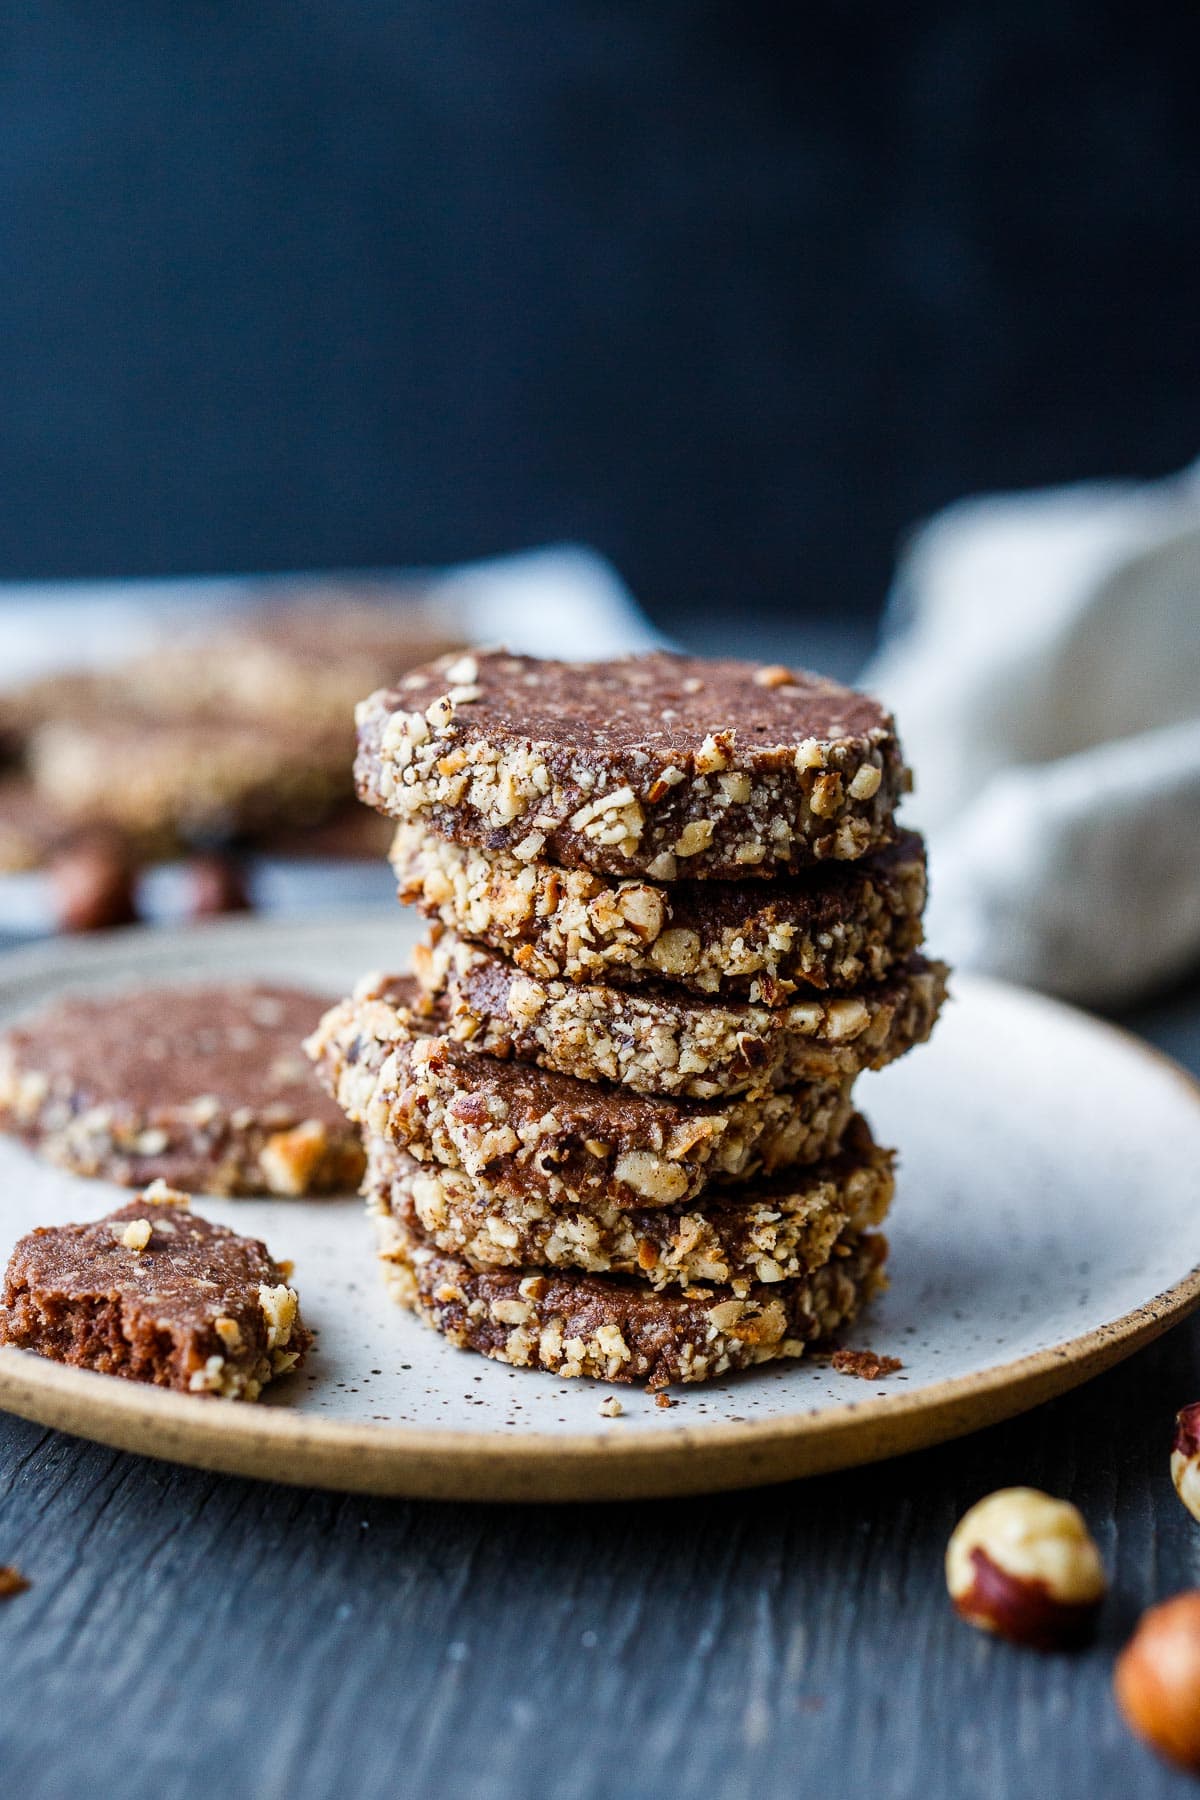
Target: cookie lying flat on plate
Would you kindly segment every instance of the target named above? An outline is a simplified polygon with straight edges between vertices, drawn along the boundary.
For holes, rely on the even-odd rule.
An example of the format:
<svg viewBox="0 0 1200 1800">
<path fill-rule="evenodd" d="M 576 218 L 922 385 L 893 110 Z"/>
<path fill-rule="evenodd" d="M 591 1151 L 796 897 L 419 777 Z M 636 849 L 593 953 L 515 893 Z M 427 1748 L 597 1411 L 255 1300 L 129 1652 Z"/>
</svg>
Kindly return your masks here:
<svg viewBox="0 0 1200 1800">
<path fill-rule="evenodd" d="M 162 718 L 199 717 L 289 728 L 305 734 L 330 730 L 351 741 L 354 704 L 376 686 L 461 644 L 437 604 L 424 604 L 418 590 L 410 590 L 398 606 L 395 586 L 373 587 L 368 583 L 359 588 L 342 584 L 336 593 L 296 591 L 160 645 L 122 666 L 113 676 L 137 712 Z"/>
<path fill-rule="evenodd" d="M 488 1058 L 444 1035 L 444 1020 L 424 1012 L 422 991 L 412 978 L 380 976 L 362 982 L 354 996 L 330 1010 L 307 1045 L 322 1079 L 349 1117 L 417 1157 L 484 1178 L 498 1196 L 555 1204 L 599 1200 L 615 1208 L 669 1205 L 693 1196 L 708 1184 L 815 1161 L 834 1152 L 852 1111 L 848 1081 L 832 1082 L 745 1099 L 706 1102 L 641 1096 L 625 1088 L 579 1080 L 515 1060 Z"/>
<path fill-rule="evenodd" d="M 66 820 L 89 825 L 104 824 L 126 833 L 148 853 L 167 852 L 180 842 L 318 821 L 348 792 L 347 750 L 342 731 L 334 729 L 323 735 L 249 723 L 190 719 L 142 720 L 123 717 L 50 722 L 33 732 L 28 747 L 29 769 L 38 794 Z"/>
<path fill-rule="evenodd" d="M 197 1394 L 253 1400 L 267 1382 L 297 1366 L 313 1340 L 299 1318 L 297 1294 L 264 1245 L 190 1213 L 187 1198 L 160 1185 L 95 1223 L 40 1228 L 18 1241 L 9 1263 L 0 1308 L 0 1343 L 27 1349 L 60 1363 Z"/>
<path fill-rule="evenodd" d="M 0 774 L 0 873 L 24 871 L 41 867 L 56 847 L 68 836 L 70 828 L 53 807 L 40 796 L 26 776 L 20 773 Z"/>
<path fill-rule="evenodd" d="M 854 1120 L 842 1152 L 832 1162 L 726 1188 L 709 1188 L 697 1200 L 669 1207 L 628 1209 L 596 1197 L 585 1204 L 565 1200 L 554 1206 L 538 1195 L 500 1195 L 488 1180 L 415 1160 L 382 1138 L 369 1138 L 366 1191 L 372 1211 L 392 1214 L 405 1226 L 423 1233 L 441 1250 L 461 1257 L 474 1268 L 557 1268 L 635 1276 L 657 1289 L 707 1283 L 726 1285 L 741 1298 L 754 1283 L 773 1283 L 805 1275 L 829 1261 L 836 1240 L 882 1224 L 894 1190 L 892 1153 L 875 1145 L 862 1118 Z"/>
<path fill-rule="evenodd" d="M 319 995 L 290 987 L 234 984 L 67 996 L 0 1035 L 0 1128 L 22 1135 L 48 1159 L 84 1175 L 99 1176 L 131 1187 L 162 1178 L 173 1186 L 217 1194 L 346 1192 L 356 1187 L 364 1161 L 358 1133 L 321 1089 L 301 1048 L 325 1004 Z"/>
<path fill-rule="evenodd" d="M 619 876 L 642 874 L 663 882 L 689 876 L 737 877 L 817 860 L 856 858 L 892 840 L 894 806 L 909 784 L 891 717 L 876 701 L 813 674 L 728 660 L 710 661 L 660 652 L 603 663 L 572 664 L 495 652 L 443 658 L 359 704 L 356 774 L 360 798 L 393 817 L 421 822 L 450 840 Z"/>
<path fill-rule="evenodd" d="M 840 1240 L 830 1261 L 811 1275 L 770 1285 L 756 1285 L 739 1298 L 728 1287 L 703 1285 L 667 1293 L 619 1276 L 548 1272 L 476 1271 L 462 1258 L 444 1253 L 389 1212 L 377 1215 L 380 1253 L 392 1295 L 454 1344 L 519 1367 L 540 1368 L 564 1377 L 587 1376 L 619 1382 L 643 1381 L 653 1388 L 708 1379 L 755 1364 L 802 1355 L 811 1344 L 827 1340 L 854 1316 L 884 1284 L 885 1239 L 878 1234 Z"/>
<path fill-rule="evenodd" d="M 701 1097 L 746 1093 L 759 1096 L 783 1085 L 852 1077 L 892 1061 L 929 1036 L 946 993 L 947 966 L 916 956 L 895 967 L 885 980 L 850 995 L 814 996 L 775 1007 L 693 996 L 662 983 L 630 988 L 549 980 L 518 970 L 500 954 L 446 934 L 414 950 L 413 968 L 430 993 L 449 1005 L 449 1031 L 474 1049 L 495 1056 L 515 1055 L 585 1080 L 619 1082 L 641 1093 Z"/>
<path fill-rule="evenodd" d="M 669 885 L 608 877 L 539 861 L 524 862 L 510 852 L 455 846 L 417 824 L 402 824 L 396 832 L 389 855 L 402 902 L 413 903 L 464 937 L 502 951 L 529 973 L 578 981 L 667 977 L 695 993 L 734 993 L 775 1005 L 799 988 L 849 988 L 879 978 L 921 944 L 926 887 L 924 846 L 917 833 L 903 832 L 895 844 L 866 858 L 762 881 L 680 881 Z"/>
</svg>

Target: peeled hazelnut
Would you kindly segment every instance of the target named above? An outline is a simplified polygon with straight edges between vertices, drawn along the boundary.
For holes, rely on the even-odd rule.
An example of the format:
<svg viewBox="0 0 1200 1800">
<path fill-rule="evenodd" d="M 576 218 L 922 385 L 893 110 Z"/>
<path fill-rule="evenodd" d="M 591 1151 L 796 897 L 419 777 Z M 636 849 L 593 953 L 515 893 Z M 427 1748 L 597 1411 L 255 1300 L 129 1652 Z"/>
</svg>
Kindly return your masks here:
<svg viewBox="0 0 1200 1800">
<path fill-rule="evenodd" d="M 997 1491 L 976 1504 L 963 1516 L 951 1537 L 945 1559 L 947 1585 L 957 1612 L 969 1623 L 1015 1641 L 1045 1650 L 1078 1642 L 1088 1632 L 1107 1587 L 1099 1552 L 1077 1507 L 1035 1489 L 1018 1487 Z"/>
<path fill-rule="evenodd" d="M 215 853 L 197 854 L 189 859 L 186 868 L 187 915 L 191 918 L 202 918 L 251 909 L 251 903 L 242 874 L 236 863 L 224 856 Z"/>
<path fill-rule="evenodd" d="M 102 930 L 134 923 L 137 917 L 134 898 L 135 875 L 127 850 L 118 837 L 99 834 L 84 836 L 63 847 L 51 861 L 49 877 L 55 912 L 60 928 L 71 933 Z"/>
<path fill-rule="evenodd" d="M 1194 1518 L 1200 1520 L 1200 1403 L 1194 1403 L 1182 1409 L 1176 1416 L 1175 1433 L 1170 1463 L 1171 1474 L 1179 1498 Z"/>
<path fill-rule="evenodd" d="M 1114 1692 L 1120 1710 L 1131 1729 L 1164 1756 L 1190 1770 L 1200 1773 L 1200 1591 L 1192 1590 L 1156 1606 L 1144 1614 L 1132 1639 L 1118 1658 L 1114 1676 Z"/>
</svg>

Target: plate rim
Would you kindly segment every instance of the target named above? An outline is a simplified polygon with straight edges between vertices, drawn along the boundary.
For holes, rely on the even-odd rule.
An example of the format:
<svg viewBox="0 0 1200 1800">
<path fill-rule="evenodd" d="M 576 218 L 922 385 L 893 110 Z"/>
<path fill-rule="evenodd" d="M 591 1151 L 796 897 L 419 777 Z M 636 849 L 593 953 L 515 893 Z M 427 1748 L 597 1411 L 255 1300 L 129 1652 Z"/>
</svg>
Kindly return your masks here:
<svg viewBox="0 0 1200 1800">
<path fill-rule="evenodd" d="M 855 1466 L 947 1441 L 1027 1409 L 1084 1382 L 1144 1346 L 1200 1307 L 1199 1263 L 1174 1283 L 1124 1314 L 1037 1352 L 917 1388 L 758 1420 L 665 1424 L 622 1438 L 618 1421 L 592 1431 L 484 1436 L 456 1429 L 321 1419 L 280 1403 L 252 1406 L 184 1395 L 54 1363 L 18 1348 L 0 1348 L 0 1410 L 117 1448 L 210 1470 L 297 1486 L 432 1499 L 557 1501 L 663 1497 L 743 1488 Z M 138 955 L 201 932 L 211 943 L 324 933 L 344 925 L 373 926 L 394 915 L 371 908 L 312 920 L 270 919 L 218 921 L 182 928 L 103 934 L 77 944 L 36 944 L 11 951 L 0 964 L 0 987 L 57 975 L 65 962 L 100 973 L 113 949 Z M 1072 1020 L 1155 1066 L 1200 1113 L 1200 1081 L 1172 1058 L 1119 1025 L 1032 989 L 963 970 L 953 977 L 960 991 L 987 990 Z"/>
</svg>

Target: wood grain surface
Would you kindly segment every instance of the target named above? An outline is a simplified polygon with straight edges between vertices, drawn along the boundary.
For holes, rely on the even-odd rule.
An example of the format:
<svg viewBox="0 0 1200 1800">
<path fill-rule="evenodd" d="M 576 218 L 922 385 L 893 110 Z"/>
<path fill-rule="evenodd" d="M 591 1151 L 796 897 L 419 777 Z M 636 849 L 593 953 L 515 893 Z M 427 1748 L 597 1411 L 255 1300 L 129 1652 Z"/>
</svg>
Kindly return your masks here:
<svg viewBox="0 0 1200 1800">
<path fill-rule="evenodd" d="M 1109 1700 L 1111 1660 L 1144 1605 L 1200 1579 L 1200 1530 L 1176 1500 L 1166 1465 L 1174 1410 L 1200 1394 L 1200 1326 L 1193 1321 L 1071 1397 L 945 1448 L 844 1475 L 710 1499 L 553 1509 L 400 1502 L 297 1491 L 216 1477 L 93 1447 L 10 1418 L 0 1418 L 0 1561 L 17 1564 L 33 1586 L 0 1606 L 0 1791 L 29 1800 L 64 1797 L 392 1800 L 759 1800 L 810 1795 L 826 1800 L 982 1800 L 1185 1795 L 1194 1789 L 1128 1737 Z M 1077 1500 L 1093 1525 L 1114 1582 L 1095 1645 L 1080 1654 L 1043 1657 L 982 1638 L 951 1616 L 940 1569 L 946 1539 L 959 1513 L 986 1490 L 1028 1481 Z M 1126 1021 L 1200 1072 L 1200 984 Z"/>
</svg>

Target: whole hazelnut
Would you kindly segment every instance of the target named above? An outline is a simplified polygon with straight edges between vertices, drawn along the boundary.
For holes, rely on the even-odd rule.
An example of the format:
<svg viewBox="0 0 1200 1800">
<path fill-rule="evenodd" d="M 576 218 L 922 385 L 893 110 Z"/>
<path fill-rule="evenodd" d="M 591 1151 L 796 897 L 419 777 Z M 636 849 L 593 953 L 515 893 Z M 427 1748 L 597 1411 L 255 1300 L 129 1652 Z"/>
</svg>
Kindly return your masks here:
<svg viewBox="0 0 1200 1800">
<path fill-rule="evenodd" d="M 1200 1520 L 1200 1403 L 1194 1403 L 1182 1409 L 1176 1416 L 1175 1433 L 1170 1462 L 1171 1474 L 1179 1498 L 1194 1518 Z"/>
<path fill-rule="evenodd" d="M 126 847 L 118 837 L 96 834 L 75 839 L 58 851 L 50 863 L 49 878 L 56 918 L 61 929 L 70 932 L 102 930 L 134 923 L 137 917 L 134 897 L 135 873 Z"/>
<path fill-rule="evenodd" d="M 186 901 L 188 917 L 195 919 L 251 909 L 251 902 L 242 873 L 236 862 L 215 852 L 193 855 L 186 865 Z"/>
<path fill-rule="evenodd" d="M 1200 1591 L 1192 1590 L 1147 1610 L 1117 1662 L 1114 1677 L 1114 1690 L 1118 1706 L 1131 1729 L 1164 1756 L 1190 1770 L 1200 1772 Z"/>
<path fill-rule="evenodd" d="M 1079 1642 L 1089 1631 L 1106 1590 L 1106 1579 L 1099 1552 L 1077 1507 L 1032 1488 L 1019 1487 L 996 1491 L 972 1507 L 960 1521 L 949 1541 L 945 1562 L 947 1586 L 956 1610 L 968 1623 L 1021 1643 L 1046 1650 Z"/>
</svg>

